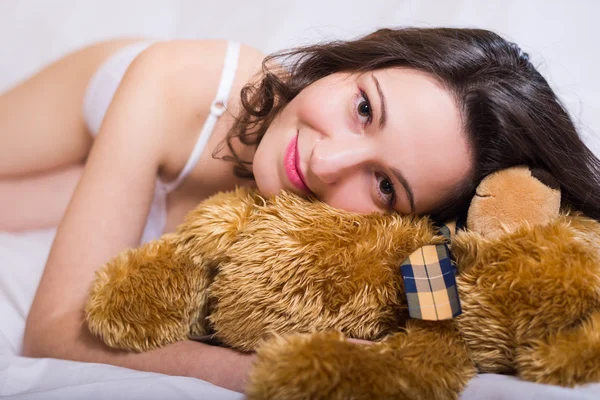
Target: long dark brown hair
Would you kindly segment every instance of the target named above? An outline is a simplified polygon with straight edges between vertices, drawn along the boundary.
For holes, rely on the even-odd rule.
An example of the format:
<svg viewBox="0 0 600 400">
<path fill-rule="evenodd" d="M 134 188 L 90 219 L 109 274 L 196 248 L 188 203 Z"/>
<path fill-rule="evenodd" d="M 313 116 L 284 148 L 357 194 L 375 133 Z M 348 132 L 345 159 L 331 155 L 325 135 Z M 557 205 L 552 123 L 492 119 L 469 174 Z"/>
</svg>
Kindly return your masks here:
<svg viewBox="0 0 600 400">
<path fill-rule="evenodd" d="M 241 159 L 234 151 L 232 140 L 237 137 L 245 145 L 257 145 L 275 116 L 304 88 L 323 77 L 338 72 L 362 72 L 391 67 L 406 67 L 425 72 L 436 78 L 454 97 L 459 107 L 473 157 L 473 168 L 470 176 L 430 213 L 441 220 L 465 211 L 479 181 L 492 172 L 512 166 L 522 164 L 544 169 L 552 174 L 562 186 L 563 202 L 600 221 L 600 162 L 581 140 L 569 115 L 549 85 L 518 46 L 487 30 L 440 28 L 404 28 L 400 29 L 382 29 L 354 41 L 338 41 L 287 50 L 270 55 L 264 61 L 260 80 L 243 88 L 241 97 L 244 110 L 228 134 L 226 141 L 233 156 L 226 159 L 234 162 L 236 176 L 252 178 L 251 163 Z"/>
</svg>

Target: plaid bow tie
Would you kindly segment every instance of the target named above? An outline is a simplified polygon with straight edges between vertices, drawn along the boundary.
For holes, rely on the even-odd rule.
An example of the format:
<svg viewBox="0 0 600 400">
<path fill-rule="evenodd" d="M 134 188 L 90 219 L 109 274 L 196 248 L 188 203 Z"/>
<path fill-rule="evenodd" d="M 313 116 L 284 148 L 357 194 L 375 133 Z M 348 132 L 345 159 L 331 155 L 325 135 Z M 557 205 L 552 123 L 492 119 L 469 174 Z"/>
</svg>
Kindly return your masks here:
<svg viewBox="0 0 600 400">
<path fill-rule="evenodd" d="M 456 223 L 452 222 L 439 227 L 440 233 L 447 239 L 446 243 L 435 245 L 426 245 L 418 249 L 405 259 L 401 266 L 410 318 L 435 321 L 455 318 L 462 313 L 456 283 L 456 267 L 453 263 L 449 246 L 451 242 L 451 235 L 456 233 Z"/>
</svg>

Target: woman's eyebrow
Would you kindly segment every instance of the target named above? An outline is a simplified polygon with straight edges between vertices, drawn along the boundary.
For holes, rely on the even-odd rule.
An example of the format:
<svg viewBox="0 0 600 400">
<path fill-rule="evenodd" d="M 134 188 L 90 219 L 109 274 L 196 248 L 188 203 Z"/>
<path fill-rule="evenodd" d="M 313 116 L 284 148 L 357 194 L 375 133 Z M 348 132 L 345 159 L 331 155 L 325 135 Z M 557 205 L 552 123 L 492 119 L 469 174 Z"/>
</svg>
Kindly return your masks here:
<svg viewBox="0 0 600 400">
<path fill-rule="evenodd" d="M 401 171 L 396 168 L 392 167 L 391 170 L 396 178 L 400 183 L 403 187 L 407 194 L 411 210 L 410 213 L 414 213 L 415 210 L 414 195 L 411 187 L 404 176 L 401 172 Z"/>
<path fill-rule="evenodd" d="M 386 100 L 378 80 L 377 79 L 374 74 L 371 74 L 372 78 L 376 87 L 377 91 L 379 95 L 381 107 L 379 123 L 379 130 L 383 130 L 387 121 L 387 111 Z"/>
</svg>

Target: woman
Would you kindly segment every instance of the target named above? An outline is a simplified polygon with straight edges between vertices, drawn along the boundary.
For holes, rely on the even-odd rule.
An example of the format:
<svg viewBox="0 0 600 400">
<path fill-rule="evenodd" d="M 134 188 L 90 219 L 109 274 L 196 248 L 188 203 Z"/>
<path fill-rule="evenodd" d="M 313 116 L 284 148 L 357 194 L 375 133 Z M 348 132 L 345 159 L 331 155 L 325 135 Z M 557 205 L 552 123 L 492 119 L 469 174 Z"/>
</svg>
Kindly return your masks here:
<svg viewBox="0 0 600 400">
<path fill-rule="evenodd" d="M 193 205 L 217 191 L 231 189 L 236 185 L 254 185 L 266 196 L 287 189 L 349 211 L 433 214 L 436 218 L 448 218 L 464 209 L 478 181 L 490 172 L 521 163 L 548 169 L 561 184 L 566 203 L 600 220 L 600 163 L 578 137 L 571 120 L 548 85 L 517 46 L 488 31 L 451 29 L 383 29 L 358 40 L 316 45 L 265 58 L 258 74 L 262 55 L 248 47 L 217 41 L 177 41 L 153 44 L 141 41 L 116 41 L 93 46 L 66 57 L 0 98 L 0 147 L 10 150 L 0 162 L 0 178 L 15 204 L 24 204 L 21 212 L 11 211 L 9 228 L 16 229 L 61 221 L 27 324 L 24 341 L 24 355 L 109 363 L 144 370 L 198 377 L 241 392 L 254 356 L 192 342 L 184 342 L 139 355 L 109 349 L 89 334 L 83 322 L 83 304 L 95 270 L 116 253 L 174 229 Z M 47 211 L 31 219 L 28 191 L 43 199 Z M 113 98 L 111 88 L 119 86 Z"/>
</svg>

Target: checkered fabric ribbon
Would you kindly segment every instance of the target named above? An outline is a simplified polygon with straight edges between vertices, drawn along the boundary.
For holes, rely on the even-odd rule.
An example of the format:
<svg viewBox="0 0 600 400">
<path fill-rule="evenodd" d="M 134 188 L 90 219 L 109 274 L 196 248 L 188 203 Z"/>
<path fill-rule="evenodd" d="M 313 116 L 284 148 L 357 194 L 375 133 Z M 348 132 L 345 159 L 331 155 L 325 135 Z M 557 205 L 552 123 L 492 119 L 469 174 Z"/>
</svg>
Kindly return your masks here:
<svg viewBox="0 0 600 400">
<path fill-rule="evenodd" d="M 410 318 L 435 321 L 455 318 L 462 312 L 458 295 L 456 280 L 456 267 L 453 263 L 449 246 L 451 242 L 451 235 L 456 232 L 456 223 L 452 222 L 439 227 L 440 233 L 447 238 L 447 242 L 439 245 L 426 245 L 418 249 L 405 259 L 401 266 Z"/>
</svg>

